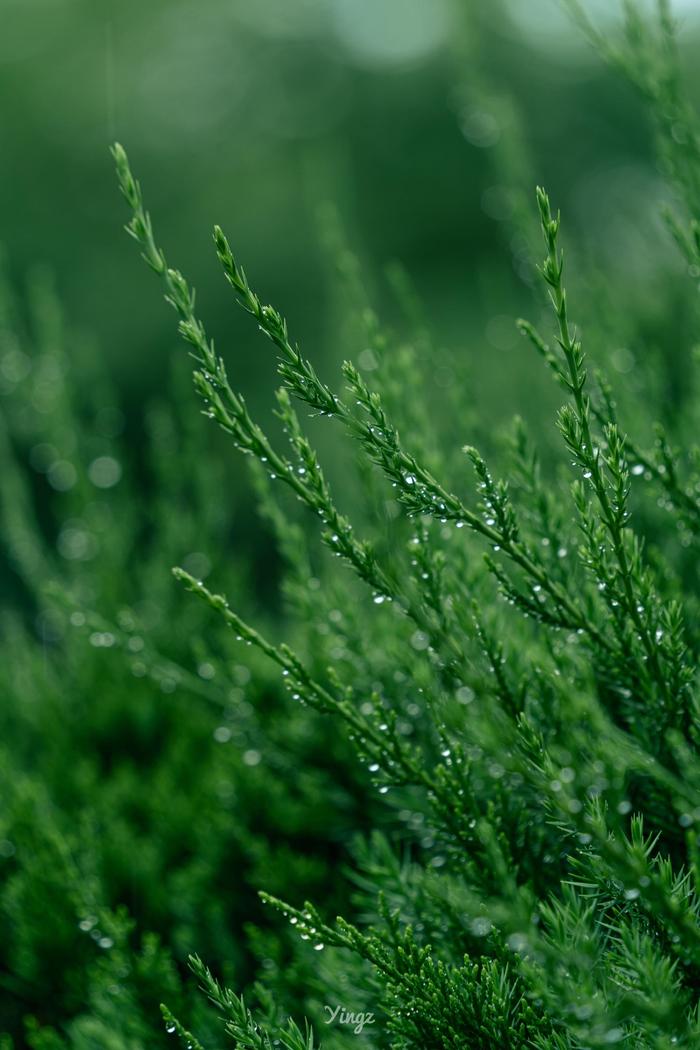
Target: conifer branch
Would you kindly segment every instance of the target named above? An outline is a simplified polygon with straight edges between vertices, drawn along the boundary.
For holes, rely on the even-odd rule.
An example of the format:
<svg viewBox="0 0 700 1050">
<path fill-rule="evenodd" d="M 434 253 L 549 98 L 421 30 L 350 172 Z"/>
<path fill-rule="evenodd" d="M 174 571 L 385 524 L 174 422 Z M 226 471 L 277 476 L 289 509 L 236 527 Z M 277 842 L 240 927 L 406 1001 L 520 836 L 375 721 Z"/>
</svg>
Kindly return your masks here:
<svg viewBox="0 0 700 1050">
<path fill-rule="evenodd" d="M 272 1050 L 276 1046 L 282 1046 L 289 1050 L 321 1050 L 315 1041 L 313 1032 L 307 1022 L 303 1033 L 290 1017 L 285 1027 L 269 1031 L 256 1021 L 251 1011 L 246 1005 L 243 997 L 234 995 L 229 989 L 222 986 L 213 976 L 209 970 L 197 956 L 191 956 L 189 961 L 191 969 L 200 982 L 202 989 L 224 1018 L 226 1033 L 236 1041 L 236 1045 L 239 1050 Z"/>
<path fill-rule="evenodd" d="M 559 426 L 584 480 L 590 483 L 599 507 L 601 524 L 607 536 L 616 568 L 613 574 L 606 564 L 603 538 L 588 510 L 585 486 L 578 485 L 576 500 L 588 544 L 588 562 L 613 609 L 621 605 L 644 651 L 644 660 L 655 685 L 667 706 L 675 713 L 682 704 L 682 698 L 669 690 L 668 669 L 663 666 L 660 657 L 662 632 L 659 623 L 661 608 L 648 573 L 643 569 L 640 550 L 627 528 L 628 516 L 629 475 L 623 440 L 613 422 L 604 427 L 605 452 L 594 436 L 591 427 L 591 404 L 586 388 L 586 373 L 581 345 L 569 326 L 566 293 L 562 282 L 563 256 L 558 249 L 559 217 L 553 218 L 547 194 L 538 188 L 537 197 L 547 254 L 541 272 L 549 288 L 551 301 L 558 323 L 557 341 L 563 354 L 564 366 L 557 374 L 570 393 L 573 402 L 560 411 Z M 619 629 L 625 628 L 613 613 Z M 675 678 L 678 674 L 677 664 L 672 671 Z M 627 644 L 630 638 L 626 637 L 620 641 Z M 642 678 L 648 674 L 643 667 Z"/>
</svg>

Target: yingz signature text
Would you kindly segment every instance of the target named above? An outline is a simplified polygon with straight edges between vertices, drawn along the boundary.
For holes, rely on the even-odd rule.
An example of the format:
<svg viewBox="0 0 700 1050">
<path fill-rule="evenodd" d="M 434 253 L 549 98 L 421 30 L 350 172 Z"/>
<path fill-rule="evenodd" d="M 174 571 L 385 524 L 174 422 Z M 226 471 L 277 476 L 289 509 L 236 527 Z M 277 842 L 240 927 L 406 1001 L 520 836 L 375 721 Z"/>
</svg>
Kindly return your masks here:
<svg viewBox="0 0 700 1050">
<path fill-rule="evenodd" d="M 332 1007 L 325 1005 L 324 1009 L 330 1014 L 325 1024 L 339 1023 L 337 1024 L 351 1025 L 355 1034 L 361 1034 L 365 1025 L 370 1025 L 375 1023 L 374 1013 L 355 1013 L 347 1011 L 340 1006 Z"/>
</svg>

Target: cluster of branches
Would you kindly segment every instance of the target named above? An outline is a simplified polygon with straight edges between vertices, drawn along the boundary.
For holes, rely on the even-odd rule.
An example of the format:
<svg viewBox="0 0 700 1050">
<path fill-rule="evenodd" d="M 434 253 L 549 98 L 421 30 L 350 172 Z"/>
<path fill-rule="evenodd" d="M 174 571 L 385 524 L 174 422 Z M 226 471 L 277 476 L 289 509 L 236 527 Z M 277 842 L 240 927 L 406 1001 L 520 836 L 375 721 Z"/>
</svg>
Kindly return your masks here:
<svg viewBox="0 0 700 1050">
<path fill-rule="evenodd" d="M 321 540 L 365 586 L 369 605 L 394 637 L 401 680 L 421 682 L 413 701 L 421 728 L 407 732 L 402 710 L 386 684 L 377 689 L 266 638 L 184 568 L 174 575 L 223 618 L 240 640 L 257 647 L 278 665 L 293 699 L 342 722 L 380 792 L 401 791 L 434 832 L 435 851 L 426 864 L 373 866 L 376 915 L 367 928 L 323 917 L 311 902 L 294 905 L 265 896 L 315 948 L 358 960 L 367 974 L 394 1047 L 538 1047 L 542 1050 L 616 1045 L 657 1050 L 697 1046 L 700 1036 L 696 990 L 700 979 L 700 913 L 697 822 L 700 818 L 695 613 L 671 567 L 648 553 L 633 520 L 633 493 L 661 495 L 673 520 L 697 538 L 700 515 L 697 487 L 664 433 L 651 454 L 630 443 L 619 424 L 609 384 L 600 376 L 591 384 L 583 345 L 569 314 L 559 223 L 544 189 L 536 192 L 544 249 L 541 276 L 550 300 L 554 336 L 549 341 L 525 320 L 519 326 L 549 367 L 565 397 L 557 422 L 571 476 L 563 490 L 545 480 L 522 425 L 513 443 L 513 478 L 499 480 L 473 446 L 463 450 L 475 476 L 472 495 L 440 478 L 419 432 L 405 439 L 381 388 L 373 388 L 353 363 L 343 364 L 344 391 L 333 391 L 294 342 L 282 314 L 259 299 L 220 228 L 213 232 L 216 252 L 236 299 L 274 346 L 278 364 L 277 414 L 289 445 L 282 450 L 255 421 L 196 312 L 194 291 L 157 244 L 140 189 L 121 145 L 113 148 L 120 186 L 133 214 L 127 228 L 161 281 L 195 362 L 195 386 L 207 415 L 321 522 Z M 300 417 L 301 407 L 334 423 L 349 437 L 366 468 L 385 481 L 412 529 L 408 559 L 389 558 L 374 539 L 362 537 L 338 503 Z M 658 134 L 682 121 L 691 144 L 697 140 L 673 70 L 671 17 L 662 2 L 657 35 L 627 6 L 627 51 L 604 50 L 663 112 Z M 260 1021 L 195 958 L 193 968 L 239 1047 L 313 1049 L 314 1034 L 290 1021 Z M 259 477 L 264 508 L 298 581 L 308 574 L 302 538 Z M 669 145 L 665 155 L 691 214 L 698 214 L 694 179 L 700 170 L 690 149 L 688 173 Z M 166 1024 L 191 1047 L 200 1043 L 166 1010 Z M 695 260 L 695 223 L 679 238 Z M 460 530 L 445 557 L 444 534 Z M 496 591 L 511 608 L 492 609 Z M 577 7 L 589 34 L 602 41 Z"/>
</svg>

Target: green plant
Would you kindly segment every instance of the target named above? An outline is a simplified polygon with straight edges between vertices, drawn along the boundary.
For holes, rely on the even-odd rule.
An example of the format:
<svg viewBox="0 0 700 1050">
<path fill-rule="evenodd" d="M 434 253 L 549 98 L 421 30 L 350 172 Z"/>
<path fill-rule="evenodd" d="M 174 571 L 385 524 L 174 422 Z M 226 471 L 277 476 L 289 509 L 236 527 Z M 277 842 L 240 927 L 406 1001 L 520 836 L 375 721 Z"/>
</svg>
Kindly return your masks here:
<svg viewBox="0 0 700 1050">
<path fill-rule="evenodd" d="M 204 579 L 215 565 L 237 592 L 253 593 L 252 566 L 225 553 L 233 525 L 230 510 L 218 498 L 227 478 L 197 419 L 178 420 L 164 397 L 146 408 L 136 458 L 125 413 L 99 356 L 67 325 L 47 275 L 38 269 L 27 281 L 27 321 L 5 275 L 0 283 L 3 325 L 0 364 L 4 384 L 0 521 L 4 581 L 2 617 L 3 690 L 0 774 L 4 802 L 0 830 L 0 1030 L 19 1044 L 39 1048 L 168 1045 L 157 1009 L 162 998 L 184 1011 L 189 997 L 178 977 L 195 940 L 232 980 L 254 981 L 264 960 L 283 968 L 289 951 L 283 936 L 257 943 L 249 925 L 265 917 L 255 892 L 261 881 L 281 892 L 291 883 L 344 895 L 331 881 L 337 860 L 339 821 L 360 827 L 373 810 L 360 779 L 336 775 L 347 764 L 345 743 L 323 729 L 309 731 L 302 711 L 286 707 L 283 692 L 254 654 L 231 661 L 207 615 L 174 589 L 160 559 L 183 560 Z M 289 744 L 305 757 L 306 772 L 294 769 Z M 181 392 L 186 366 L 168 384 Z M 195 1008 L 200 1029 L 211 1023 Z M 230 893 L 230 871 L 236 871 L 235 893 Z"/>
<path fill-rule="evenodd" d="M 519 323 L 566 395 L 557 423 L 574 475 L 544 476 L 522 423 L 513 432 L 510 482 L 496 479 L 477 449 L 463 450 L 476 478 L 477 500 L 471 501 L 422 456 L 423 435 L 393 420 L 382 396 L 350 362 L 343 366 L 346 394 L 327 386 L 290 336 L 283 316 L 257 296 L 218 226 L 213 234 L 217 253 L 234 296 L 276 348 L 280 380 L 276 411 L 290 448 L 286 452 L 253 420 L 195 310 L 194 292 L 156 244 L 150 219 L 122 147 L 113 148 L 120 186 L 133 214 L 128 229 L 161 281 L 195 360 L 195 386 L 208 414 L 278 483 L 321 519 L 323 544 L 359 577 L 389 659 L 380 674 L 355 622 L 343 629 L 343 653 L 329 670 L 312 668 L 313 655 L 269 641 L 192 574 L 177 568 L 174 574 L 246 642 L 258 648 L 280 668 L 291 698 L 341 722 L 378 791 L 397 796 L 410 829 L 414 816 L 431 831 L 418 854 L 401 864 L 381 835 L 369 841 L 361 863 L 371 872 L 362 892 L 374 896 L 364 924 L 324 918 L 318 906 L 261 895 L 325 956 L 322 991 L 333 1002 L 342 994 L 342 967 L 354 965 L 352 996 L 373 1002 L 383 1017 L 376 1044 L 398 1047 L 665 1047 L 699 1045 L 700 1019 L 695 994 L 700 964 L 697 822 L 700 812 L 696 679 L 697 615 L 694 573 L 683 573 L 683 545 L 660 547 L 656 533 L 634 528 L 633 502 L 653 491 L 685 545 L 695 544 L 700 511 L 696 482 L 663 431 L 651 453 L 627 439 L 607 379 L 589 375 L 582 343 L 569 316 L 559 224 L 543 189 L 536 192 L 546 256 L 540 270 L 549 295 L 555 331 L 551 346 L 528 321 Z M 338 424 L 354 443 L 355 454 L 387 481 L 402 513 L 390 520 L 391 542 L 361 537 L 336 500 L 295 405 Z M 267 1029 L 195 959 L 195 971 L 240 1047 L 313 1046 L 313 1036 L 268 1017 Z M 690 150 L 683 157 L 692 174 L 670 167 L 691 211 L 695 157 Z M 287 549 L 294 545 L 284 512 L 268 510 Z M 307 1008 L 318 1030 L 325 1020 L 317 997 Z M 662 3 L 661 24 L 666 44 L 671 24 Z M 645 25 L 628 5 L 628 28 Z M 299 581 L 308 570 L 292 555 Z"/>
<path fill-rule="evenodd" d="M 700 838 L 697 683 L 700 460 L 696 382 L 685 336 L 697 323 L 700 166 L 695 115 L 683 92 L 672 18 L 665 0 L 648 16 L 626 1 L 621 38 L 610 42 L 575 0 L 567 2 L 589 39 L 646 100 L 671 193 L 664 214 L 693 282 L 670 270 L 689 323 L 665 315 L 660 347 L 649 336 L 636 292 L 572 238 L 574 265 L 563 269 L 561 222 L 542 189 L 529 209 L 517 181 L 526 159 L 506 143 L 494 163 L 515 204 L 506 220 L 520 273 L 535 216 L 545 245 L 539 280 L 547 322 L 519 322 L 523 348 L 534 347 L 564 401 L 555 423 L 517 420 L 501 435 L 460 364 L 433 341 L 407 274 L 394 265 L 388 275 L 404 328 L 384 327 L 366 292 L 366 276 L 329 208 L 320 217 L 340 315 L 361 353 L 343 366 L 344 390 L 329 385 L 294 340 L 280 311 L 262 302 L 218 227 L 214 247 L 234 297 L 272 344 L 281 381 L 271 422 L 260 426 L 199 318 L 190 284 L 165 259 L 122 147 L 113 147 L 119 182 L 132 213 L 128 229 L 162 284 L 194 363 L 195 393 L 222 435 L 187 411 L 189 365 L 182 359 L 143 421 L 127 413 L 98 358 L 67 326 L 45 275 L 30 279 L 28 322 L 4 278 L 0 283 L 1 560 L 12 586 L 2 608 L 4 699 L 0 713 L 0 1046 L 51 1050 L 181 1045 L 211 1050 L 225 1037 L 243 1050 L 370 1046 L 395 1050 L 502 1047 L 577 1050 L 614 1046 L 659 1050 L 700 1046 Z M 624 344 L 635 366 L 622 382 L 609 380 Z M 248 544 L 242 524 L 255 502 L 261 534 Z M 250 477 L 229 462 L 230 439 L 246 456 Z M 435 379 L 449 359 L 451 382 Z"/>
</svg>

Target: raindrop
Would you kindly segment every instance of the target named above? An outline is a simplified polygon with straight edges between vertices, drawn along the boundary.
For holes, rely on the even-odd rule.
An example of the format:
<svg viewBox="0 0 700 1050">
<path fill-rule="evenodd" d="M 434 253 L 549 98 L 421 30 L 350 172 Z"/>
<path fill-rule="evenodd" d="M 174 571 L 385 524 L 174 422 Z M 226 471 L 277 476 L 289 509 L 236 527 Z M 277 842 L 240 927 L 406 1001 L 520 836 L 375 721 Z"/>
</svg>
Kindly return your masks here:
<svg viewBox="0 0 700 1050">
<path fill-rule="evenodd" d="M 113 487 L 119 482 L 122 474 L 122 470 L 121 466 L 117 460 L 110 456 L 101 456 L 92 461 L 88 469 L 88 476 L 93 485 L 99 488 L 106 489 Z"/>
<path fill-rule="evenodd" d="M 492 927 L 491 921 L 485 917 L 475 917 L 470 923 L 470 931 L 476 936 L 486 936 L 490 931 Z"/>
<path fill-rule="evenodd" d="M 62 492 L 70 490 L 77 483 L 77 472 L 74 466 L 68 460 L 56 460 L 48 469 L 46 475 L 51 486 L 57 491 Z"/>
<path fill-rule="evenodd" d="M 513 952 L 520 952 L 525 950 L 528 945 L 527 937 L 521 933 L 512 933 L 507 939 L 506 944 Z"/>
</svg>

